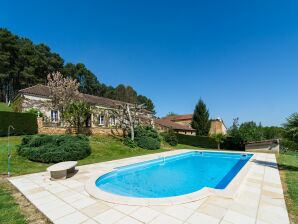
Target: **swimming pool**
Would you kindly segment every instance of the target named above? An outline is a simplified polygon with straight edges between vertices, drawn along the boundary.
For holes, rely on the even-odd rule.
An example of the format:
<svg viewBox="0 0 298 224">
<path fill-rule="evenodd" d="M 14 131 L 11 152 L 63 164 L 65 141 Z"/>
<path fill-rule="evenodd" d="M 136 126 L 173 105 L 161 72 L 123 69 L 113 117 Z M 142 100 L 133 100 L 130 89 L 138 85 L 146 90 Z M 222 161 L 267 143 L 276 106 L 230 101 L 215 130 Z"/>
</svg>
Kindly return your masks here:
<svg viewBox="0 0 298 224">
<path fill-rule="evenodd" d="M 98 178 L 95 183 L 97 187 L 106 192 L 124 196 L 142 198 L 163 198 L 177 196 L 192 193 L 206 187 L 218 189 L 224 189 L 231 181 L 252 156 L 254 154 L 227 153 L 215 152 L 201 152 L 195 151 L 172 156 L 164 157 L 157 159 L 121 167 Z"/>
</svg>

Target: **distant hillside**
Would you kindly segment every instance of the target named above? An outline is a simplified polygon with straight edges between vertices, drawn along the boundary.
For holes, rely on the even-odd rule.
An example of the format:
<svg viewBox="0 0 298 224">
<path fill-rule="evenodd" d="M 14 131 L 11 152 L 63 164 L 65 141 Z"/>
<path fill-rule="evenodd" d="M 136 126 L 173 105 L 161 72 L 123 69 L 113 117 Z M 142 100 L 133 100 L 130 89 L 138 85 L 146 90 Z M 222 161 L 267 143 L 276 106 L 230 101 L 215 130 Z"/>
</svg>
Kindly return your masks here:
<svg viewBox="0 0 298 224">
<path fill-rule="evenodd" d="M 80 83 L 80 91 L 84 93 L 106 97 L 112 99 L 133 103 L 145 104 L 148 110 L 154 111 L 154 105 L 152 101 L 145 96 L 140 95 L 130 86 L 125 86 L 121 84 L 116 87 L 108 86 L 99 82 L 95 74 L 94 74 L 82 63 L 75 64 L 69 63 L 64 64 L 64 59 L 58 54 L 54 52 L 45 44 L 34 44 L 30 39 L 19 37 L 6 29 L 0 28 L 0 101 L 4 102 L 13 98 L 18 90 L 38 84 L 46 84 L 48 74 L 59 70 L 64 75 L 77 79 Z"/>
</svg>

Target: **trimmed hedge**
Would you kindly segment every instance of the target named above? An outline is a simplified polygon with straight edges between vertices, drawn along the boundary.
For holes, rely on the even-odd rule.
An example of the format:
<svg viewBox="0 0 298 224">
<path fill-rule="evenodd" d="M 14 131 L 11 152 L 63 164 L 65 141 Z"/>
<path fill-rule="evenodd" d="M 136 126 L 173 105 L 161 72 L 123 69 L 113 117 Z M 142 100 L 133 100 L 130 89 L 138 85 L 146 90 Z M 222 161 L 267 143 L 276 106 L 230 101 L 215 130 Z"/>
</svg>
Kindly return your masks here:
<svg viewBox="0 0 298 224">
<path fill-rule="evenodd" d="M 240 141 L 239 140 L 235 141 L 232 137 L 229 137 L 225 138 L 223 143 L 221 143 L 221 147 L 222 149 L 226 149 L 240 151 L 245 151 L 245 145 L 243 141 L 238 142 Z"/>
<path fill-rule="evenodd" d="M 86 157 L 91 154 L 91 149 L 89 145 L 89 140 L 86 136 L 82 135 L 73 136 L 69 135 L 34 135 L 32 136 L 26 136 L 22 139 L 22 143 L 17 150 L 18 154 L 22 156 L 27 158 L 32 161 L 47 163 L 55 163 L 65 161 L 78 160 L 82 159 Z"/>
<path fill-rule="evenodd" d="M 189 135 L 177 134 L 178 142 L 181 144 L 191 145 L 191 146 L 207 148 L 217 148 L 217 144 L 215 140 L 206 136 L 195 136 Z"/>
<path fill-rule="evenodd" d="M 5 111 L 0 111 L 0 136 L 7 136 L 8 126 L 11 125 L 14 127 L 14 130 L 11 130 L 11 135 L 29 135 L 36 134 L 38 130 L 37 123 L 37 117 L 35 114 L 29 113 L 8 112 Z"/>
</svg>

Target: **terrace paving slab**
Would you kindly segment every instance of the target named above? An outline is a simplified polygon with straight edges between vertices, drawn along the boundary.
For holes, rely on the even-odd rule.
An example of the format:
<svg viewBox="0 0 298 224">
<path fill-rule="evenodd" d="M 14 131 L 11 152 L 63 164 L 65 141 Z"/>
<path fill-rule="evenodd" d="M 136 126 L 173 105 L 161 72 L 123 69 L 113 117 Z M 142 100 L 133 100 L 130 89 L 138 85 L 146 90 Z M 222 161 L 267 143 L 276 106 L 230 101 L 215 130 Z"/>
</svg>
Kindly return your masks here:
<svg viewBox="0 0 298 224">
<path fill-rule="evenodd" d="M 173 198 L 161 200 L 159 205 L 151 205 L 150 203 L 155 200 L 145 199 L 141 205 L 126 205 L 122 203 L 116 203 L 118 196 L 113 196 L 104 200 L 92 197 L 85 189 L 87 182 L 96 174 L 103 174 L 117 167 L 150 160 L 159 158 L 161 156 L 168 156 L 194 150 L 176 150 L 167 152 L 147 155 L 87 165 L 77 167 L 78 172 L 70 178 L 64 180 L 50 181 L 50 176 L 48 172 L 44 172 L 20 176 L 9 178 L 9 180 L 22 194 L 54 223 L 77 224 L 75 223 L 90 224 L 137 224 L 141 223 L 158 224 L 202 224 L 206 223 L 225 224 L 290 224 L 289 220 L 280 179 L 279 172 L 277 168 L 275 154 L 255 153 L 252 159 L 246 164 L 229 185 L 233 185 L 230 190 L 225 192 L 220 190 L 205 190 L 206 194 L 198 192 L 192 195 L 188 195 L 177 197 L 176 202 Z M 137 200 L 131 198 L 128 203 L 133 203 Z"/>
</svg>

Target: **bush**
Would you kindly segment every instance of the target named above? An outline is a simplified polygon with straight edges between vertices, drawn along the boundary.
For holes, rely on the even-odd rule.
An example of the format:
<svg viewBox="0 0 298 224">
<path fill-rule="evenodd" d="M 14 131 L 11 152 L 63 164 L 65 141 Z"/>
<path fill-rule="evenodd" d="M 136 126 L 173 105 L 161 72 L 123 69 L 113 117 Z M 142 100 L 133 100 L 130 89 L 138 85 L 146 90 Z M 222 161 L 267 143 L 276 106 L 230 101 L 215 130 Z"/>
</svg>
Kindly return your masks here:
<svg viewBox="0 0 298 224">
<path fill-rule="evenodd" d="M 157 131 L 151 126 L 139 126 L 135 128 L 135 141 L 138 146 L 145 149 L 151 149 L 149 150 L 159 149 L 160 147 L 160 138 Z"/>
<path fill-rule="evenodd" d="M 132 138 L 126 137 L 125 137 L 123 141 L 123 144 L 131 148 L 133 148 L 137 147 L 137 144 L 132 140 L 130 139 Z"/>
<path fill-rule="evenodd" d="M 207 148 L 217 148 L 217 144 L 215 140 L 207 136 L 195 136 L 189 135 L 177 134 L 178 142 L 181 144 L 191 145 L 191 146 Z"/>
<path fill-rule="evenodd" d="M 43 113 L 39 110 L 35 108 L 32 108 L 26 111 L 26 113 L 29 113 L 34 114 L 38 117 L 39 115 L 39 117 L 43 117 Z"/>
<path fill-rule="evenodd" d="M 228 137 L 224 139 L 223 143 L 221 144 L 221 148 L 226 149 L 232 150 L 243 151 L 245 150 L 245 145 L 243 141 L 239 138 L 233 137 L 228 136 Z"/>
<path fill-rule="evenodd" d="M 89 145 L 89 140 L 86 136 L 82 135 L 73 136 L 69 135 L 35 135 L 31 136 L 25 136 L 22 140 L 21 144 L 17 150 L 18 154 L 29 159 L 33 161 L 47 163 L 55 163 L 65 161 L 78 160 L 82 159 L 86 157 L 91 154 L 91 149 Z"/>
<path fill-rule="evenodd" d="M 176 146 L 178 143 L 178 139 L 176 134 L 173 130 L 169 130 L 169 131 L 163 134 L 164 139 L 168 144 L 172 146 Z"/>
<path fill-rule="evenodd" d="M 143 137 L 138 140 L 138 146 L 142 148 L 152 150 L 159 149 L 160 147 L 160 142 L 155 139 L 151 137 Z"/>
<path fill-rule="evenodd" d="M 7 134 L 8 128 L 11 124 L 14 128 L 14 130 L 11 130 L 11 135 L 29 135 L 36 134 L 38 129 L 37 124 L 37 119 L 35 114 L 27 113 L 10 112 L 0 111 L 0 136 L 6 136 Z"/>
<path fill-rule="evenodd" d="M 280 142 L 280 149 L 282 152 L 293 151 L 298 151 L 298 144 L 296 142 L 285 139 L 282 139 Z"/>
</svg>

